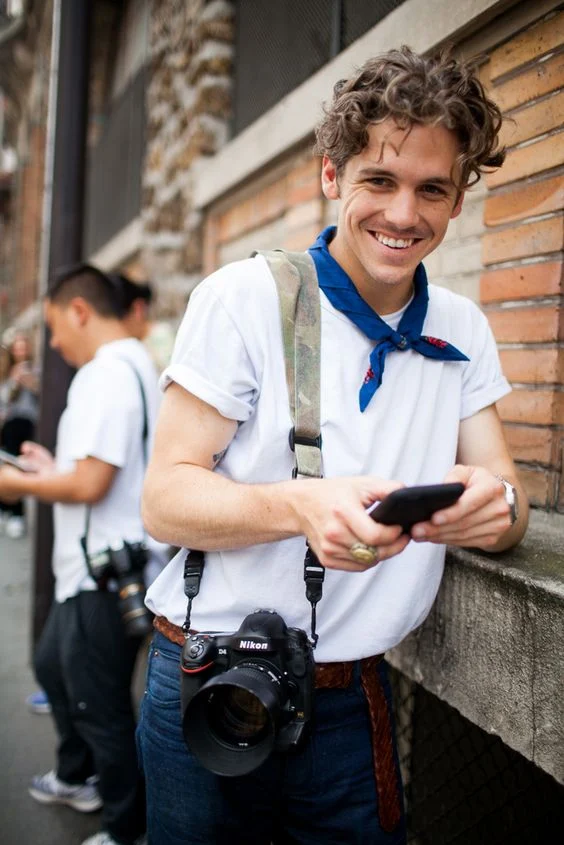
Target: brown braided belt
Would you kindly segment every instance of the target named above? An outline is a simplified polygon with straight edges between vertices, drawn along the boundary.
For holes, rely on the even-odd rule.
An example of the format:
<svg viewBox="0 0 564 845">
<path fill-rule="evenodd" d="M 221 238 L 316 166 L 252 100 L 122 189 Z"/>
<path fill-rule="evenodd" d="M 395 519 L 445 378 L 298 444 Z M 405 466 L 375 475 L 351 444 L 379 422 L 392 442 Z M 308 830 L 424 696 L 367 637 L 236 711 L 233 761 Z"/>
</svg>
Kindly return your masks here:
<svg viewBox="0 0 564 845">
<path fill-rule="evenodd" d="M 385 696 L 376 666 L 382 660 L 383 654 L 361 659 L 361 683 L 367 700 L 371 724 L 373 759 L 378 797 L 379 816 L 381 827 L 388 832 L 393 830 L 401 819 L 401 797 L 393 753 L 392 728 Z M 336 662 L 315 665 L 315 686 L 319 689 L 345 689 L 352 683 L 355 662 Z M 153 624 L 155 629 L 172 642 L 183 646 L 186 637 L 181 627 L 169 622 L 164 616 L 155 616 Z"/>
</svg>

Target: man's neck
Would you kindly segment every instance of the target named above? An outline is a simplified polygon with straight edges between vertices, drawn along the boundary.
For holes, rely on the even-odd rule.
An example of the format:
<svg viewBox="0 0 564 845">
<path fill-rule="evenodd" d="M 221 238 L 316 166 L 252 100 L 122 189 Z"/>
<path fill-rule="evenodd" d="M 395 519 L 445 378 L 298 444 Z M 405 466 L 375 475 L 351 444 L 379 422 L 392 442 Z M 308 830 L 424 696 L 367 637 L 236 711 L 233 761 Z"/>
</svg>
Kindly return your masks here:
<svg viewBox="0 0 564 845">
<path fill-rule="evenodd" d="M 85 345 L 85 350 L 88 356 L 88 361 L 93 359 L 101 347 L 109 343 L 131 337 L 120 321 L 108 319 L 99 319 L 96 324 L 91 330 L 90 335 Z"/>
<path fill-rule="evenodd" d="M 329 243 L 329 251 L 331 255 L 349 277 L 360 295 L 371 308 L 381 317 L 401 310 L 411 299 L 414 290 L 413 277 L 407 279 L 403 282 L 391 283 L 371 277 L 357 262 L 351 262 L 349 256 L 342 249 L 340 243 L 334 240 Z"/>
</svg>

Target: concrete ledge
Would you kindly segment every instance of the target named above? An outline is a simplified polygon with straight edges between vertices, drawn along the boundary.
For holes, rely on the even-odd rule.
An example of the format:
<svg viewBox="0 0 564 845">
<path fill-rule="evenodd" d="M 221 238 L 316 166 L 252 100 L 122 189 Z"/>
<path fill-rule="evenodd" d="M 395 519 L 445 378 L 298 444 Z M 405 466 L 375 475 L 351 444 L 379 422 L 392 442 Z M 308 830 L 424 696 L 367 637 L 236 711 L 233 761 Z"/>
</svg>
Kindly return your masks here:
<svg viewBox="0 0 564 845">
<path fill-rule="evenodd" d="M 433 609 L 424 624 L 388 655 L 391 665 L 458 710 L 468 719 L 486 731 L 498 735 L 507 744 L 564 784 L 564 709 L 562 705 L 562 688 L 564 670 L 564 516 L 533 511 L 529 530 L 523 543 L 516 549 L 496 556 L 456 549 L 449 550 L 443 583 Z"/>
</svg>

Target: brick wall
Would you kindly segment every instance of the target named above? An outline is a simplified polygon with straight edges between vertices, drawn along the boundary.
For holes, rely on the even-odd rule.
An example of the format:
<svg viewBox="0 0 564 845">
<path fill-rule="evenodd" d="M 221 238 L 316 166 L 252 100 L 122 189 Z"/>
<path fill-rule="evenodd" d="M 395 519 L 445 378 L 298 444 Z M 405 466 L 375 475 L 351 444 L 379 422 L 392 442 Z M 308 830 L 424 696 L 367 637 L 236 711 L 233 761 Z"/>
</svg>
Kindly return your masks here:
<svg viewBox="0 0 564 845">
<path fill-rule="evenodd" d="M 41 247 L 42 213 L 44 174 L 45 125 L 33 124 L 29 127 L 26 142 L 26 154 L 20 161 L 18 176 L 19 191 L 17 199 L 14 272 L 14 288 L 13 315 L 23 311 L 37 299 L 39 260 Z"/>
<path fill-rule="evenodd" d="M 302 250 L 311 244 L 324 224 L 325 206 L 320 187 L 320 158 L 312 158 L 310 146 L 293 155 L 266 176 L 253 181 L 223 204 L 218 205 L 207 217 L 205 229 L 204 272 L 208 273 L 221 264 L 246 257 L 255 249 L 280 247 L 292 250 Z"/>
<path fill-rule="evenodd" d="M 479 301 L 487 314 L 499 344 L 503 368 L 514 387 L 513 394 L 498 403 L 511 450 L 518 464 L 533 505 L 564 510 L 564 484 L 560 484 L 564 435 L 564 324 L 562 302 L 562 276 L 564 169 L 564 56 L 562 52 L 564 12 L 550 14 L 492 49 L 482 71 L 485 84 L 509 119 L 502 130 L 508 153 L 506 164 L 467 193 L 462 215 L 451 223 L 442 246 L 425 261 L 431 280 Z M 320 161 L 312 158 L 310 143 L 211 206 L 205 219 L 203 273 L 208 273 L 225 262 L 248 256 L 252 250 L 277 246 L 300 250 L 310 244 L 321 227 L 336 220 L 337 205 L 323 200 L 319 180 Z"/>
<path fill-rule="evenodd" d="M 504 371 L 513 384 L 514 392 L 498 404 L 512 452 L 518 463 L 531 500 L 535 505 L 564 511 L 564 485 L 562 481 L 562 451 L 564 440 L 564 313 L 562 296 L 564 231 L 564 52 L 564 12 L 556 12 L 538 21 L 492 51 L 482 74 L 491 94 L 509 120 L 504 124 L 503 139 L 509 151 L 503 168 L 487 177 L 488 192 L 484 211 L 485 233 L 482 239 L 482 260 L 485 268 L 480 285 L 480 298 L 498 341 Z"/>
</svg>

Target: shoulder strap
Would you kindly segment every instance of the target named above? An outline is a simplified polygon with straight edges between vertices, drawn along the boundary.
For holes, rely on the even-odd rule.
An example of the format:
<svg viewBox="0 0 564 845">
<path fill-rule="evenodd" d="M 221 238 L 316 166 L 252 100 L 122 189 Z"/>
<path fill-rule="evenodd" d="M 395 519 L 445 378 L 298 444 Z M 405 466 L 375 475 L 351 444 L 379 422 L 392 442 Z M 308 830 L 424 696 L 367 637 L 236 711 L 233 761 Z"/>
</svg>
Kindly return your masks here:
<svg viewBox="0 0 564 845">
<path fill-rule="evenodd" d="M 288 252 L 283 250 L 255 251 L 266 259 L 276 284 L 279 300 L 286 374 L 290 411 L 294 425 L 290 435 L 290 445 L 295 455 L 294 476 L 322 477 L 320 418 L 320 306 L 318 281 L 314 261 L 307 252 Z"/>
<path fill-rule="evenodd" d="M 279 301 L 289 403 L 293 425 L 289 439 L 295 458 L 294 476 L 322 477 L 320 418 L 320 310 L 319 287 L 314 263 L 308 253 L 275 250 L 253 252 L 264 257 L 268 264 L 276 284 Z M 313 647 L 317 643 L 316 622 L 316 606 L 322 596 L 324 569 L 308 545 L 304 562 L 304 580 L 306 584 L 306 596 L 311 605 L 311 630 Z M 189 551 L 185 560 L 184 577 L 185 593 L 188 599 L 186 618 L 183 627 L 185 637 L 189 634 L 192 603 L 199 590 L 206 558 L 202 551 Z"/>
</svg>

